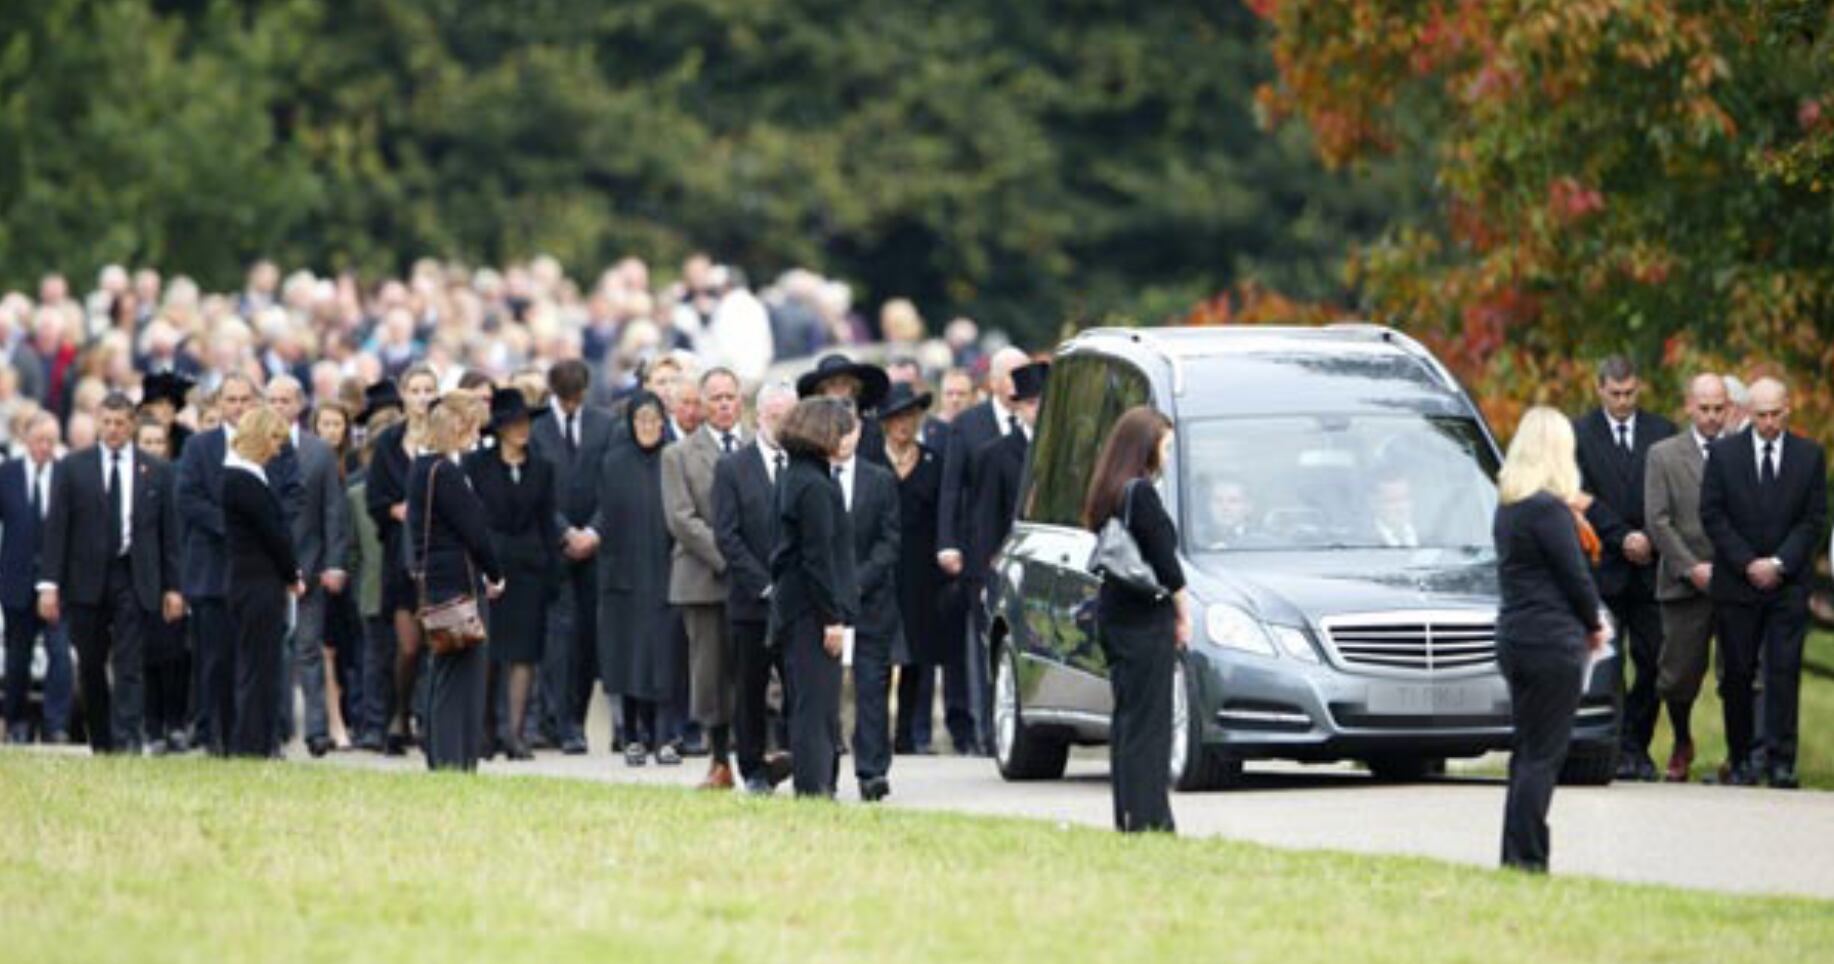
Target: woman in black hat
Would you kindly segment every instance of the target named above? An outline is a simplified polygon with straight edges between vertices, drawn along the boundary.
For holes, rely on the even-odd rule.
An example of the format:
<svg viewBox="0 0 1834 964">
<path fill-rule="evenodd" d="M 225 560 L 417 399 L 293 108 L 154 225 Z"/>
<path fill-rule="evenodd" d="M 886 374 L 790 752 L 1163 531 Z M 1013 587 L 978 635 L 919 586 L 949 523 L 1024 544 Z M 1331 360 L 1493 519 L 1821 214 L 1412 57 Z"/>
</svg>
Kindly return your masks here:
<svg viewBox="0 0 1834 964">
<path fill-rule="evenodd" d="M 560 531 L 557 522 L 552 464 L 531 456 L 529 438 L 533 419 L 546 413 L 546 409 L 531 409 L 521 390 L 500 387 L 492 392 L 487 430 L 495 435 L 497 445 L 474 451 L 465 458 L 465 467 L 485 511 L 490 539 L 507 581 L 503 596 L 490 605 L 488 615 L 491 655 L 486 696 L 485 758 L 493 757 L 502 731 L 510 760 L 532 760 L 533 756 L 522 740 L 524 718 L 536 667 L 541 662 L 548 605 L 558 591 Z M 498 690 L 507 674 L 507 720 L 500 728 L 495 720 Z"/>
<path fill-rule="evenodd" d="M 175 464 L 182 452 L 183 445 L 193 432 L 177 421 L 177 414 L 186 406 L 188 395 L 195 383 L 190 379 L 173 372 L 161 372 L 145 376 L 142 383 L 142 396 L 138 412 L 154 419 L 166 428 L 168 437 L 168 451 L 167 460 Z"/>
<path fill-rule="evenodd" d="M 796 383 L 799 398 L 822 396 L 840 399 L 850 403 L 862 424 L 862 434 L 855 454 L 884 467 L 889 467 L 885 450 L 885 440 L 879 425 L 873 415 L 889 391 L 890 381 L 884 369 L 874 365 L 855 362 L 840 354 L 829 354 L 819 359 L 814 369 L 801 376 Z"/>
<path fill-rule="evenodd" d="M 942 457 L 920 440 L 922 424 L 933 397 L 930 392 L 916 393 L 908 384 L 894 384 L 879 408 L 887 458 L 898 481 L 901 535 L 897 582 L 904 646 L 892 654 L 899 669 L 897 722 L 895 726 L 894 751 L 901 754 L 929 752 L 936 671 L 952 654 L 947 644 L 961 645 L 960 633 L 945 632 L 940 607 L 947 580 L 936 562 L 938 507 L 942 477 Z"/>
</svg>

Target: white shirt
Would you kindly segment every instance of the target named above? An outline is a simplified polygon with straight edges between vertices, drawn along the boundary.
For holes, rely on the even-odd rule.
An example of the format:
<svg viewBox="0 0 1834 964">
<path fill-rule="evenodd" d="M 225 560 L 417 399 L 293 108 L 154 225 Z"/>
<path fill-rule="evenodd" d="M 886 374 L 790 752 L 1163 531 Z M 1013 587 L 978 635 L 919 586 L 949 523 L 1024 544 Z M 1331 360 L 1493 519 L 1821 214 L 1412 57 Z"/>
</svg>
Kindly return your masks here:
<svg viewBox="0 0 1834 964">
<path fill-rule="evenodd" d="M 990 394 L 989 400 L 999 433 L 1004 436 L 1009 434 L 1013 423 L 1014 413 L 1002 403 L 1000 399 Z"/>
<path fill-rule="evenodd" d="M 52 487 L 52 476 L 55 464 L 55 460 L 47 460 L 43 465 L 36 465 L 28 459 L 24 465 L 27 488 L 27 504 L 30 505 L 35 495 L 38 500 L 41 521 L 48 516 Z"/>
<path fill-rule="evenodd" d="M 1636 415 L 1634 411 L 1629 418 L 1622 421 L 1616 420 L 1607 413 L 1607 420 L 1610 427 L 1614 444 L 1620 444 L 1634 451 L 1636 434 Z M 1624 431 L 1620 437 L 1620 429 Z"/>
<path fill-rule="evenodd" d="M 133 509 L 135 450 L 131 443 L 118 450 L 120 457 L 117 467 L 118 479 L 122 487 L 121 500 L 122 513 L 119 522 L 121 529 L 121 555 L 126 556 L 131 548 Z M 98 450 L 101 460 L 101 470 L 105 497 L 110 497 L 107 489 L 109 477 L 110 462 L 115 452 L 104 445 L 99 445 Z"/>
<path fill-rule="evenodd" d="M 1701 434 L 1697 429 L 1692 429 L 1691 433 L 1696 444 L 1701 452 L 1703 460 L 1707 459 L 1710 446 L 1715 439 L 1709 438 Z"/>
<path fill-rule="evenodd" d="M 773 484 L 776 482 L 778 469 L 777 461 L 780 457 L 784 459 L 787 467 L 787 453 L 768 442 L 761 435 L 754 441 L 763 460 L 768 477 Z"/>
<path fill-rule="evenodd" d="M 857 455 L 832 467 L 838 471 L 838 481 L 842 490 L 844 505 L 848 512 L 852 511 Z"/>
<path fill-rule="evenodd" d="M 1766 444 L 1771 445 L 1772 468 L 1777 479 L 1781 479 L 1781 463 L 1783 455 L 1784 443 L 1787 433 L 1780 433 L 1774 440 L 1767 442 L 1754 427 L 1751 434 L 1754 446 L 1755 463 L 1760 480 L 1763 476 Z"/>
</svg>

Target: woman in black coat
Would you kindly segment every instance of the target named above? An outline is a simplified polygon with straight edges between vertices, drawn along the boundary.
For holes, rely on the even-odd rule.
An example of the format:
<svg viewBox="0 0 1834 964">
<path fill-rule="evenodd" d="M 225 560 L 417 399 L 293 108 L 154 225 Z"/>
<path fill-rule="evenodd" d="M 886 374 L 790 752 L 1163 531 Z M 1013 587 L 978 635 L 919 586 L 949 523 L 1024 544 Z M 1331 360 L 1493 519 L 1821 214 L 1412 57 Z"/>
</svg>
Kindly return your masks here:
<svg viewBox="0 0 1834 964">
<path fill-rule="evenodd" d="M 1169 772 L 1172 735 L 1172 684 L 1174 667 L 1191 634 L 1182 569 L 1177 558 L 1177 532 L 1152 483 L 1164 466 L 1173 435 L 1170 420 L 1153 408 L 1139 405 L 1122 414 L 1100 452 L 1084 508 L 1083 523 L 1098 533 L 1110 519 L 1122 517 L 1163 592 L 1148 595 L 1105 578 L 1097 598 L 1097 630 L 1109 664 L 1114 706 L 1110 739 L 1115 825 L 1121 832 L 1175 831 L 1169 800 Z"/>
<path fill-rule="evenodd" d="M 493 601 L 504 591 L 503 574 L 492 547 L 484 508 L 467 479 L 458 455 L 476 445 L 484 408 L 474 395 L 456 390 L 435 403 L 428 417 L 427 446 L 433 451 L 415 458 L 408 477 L 406 534 L 427 604 L 439 604 L 481 590 Z M 487 654 L 488 643 L 432 657 L 425 746 L 429 768 L 474 771 L 483 751 Z"/>
<path fill-rule="evenodd" d="M 1551 847 L 1546 817 L 1571 738 L 1573 720 L 1581 698 L 1588 653 L 1602 649 L 1609 635 L 1591 573 L 1598 554 L 1598 539 L 1584 521 L 1572 423 L 1553 409 L 1538 406 L 1526 413 L 1514 436 L 1499 476 L 1499 503 L 1493 527 L 1498 560 L 1500 603 L 1497 628 L 1497 657 L 1511 695 L 1514 728 L 1502 844 L 1502 865 L 1534 872 L 1546 871 Z"/>
<path fill-rule="evenodd" d="M 642 766 L 653 748 L 658 764 L 679 765 L 680 748 L 664 740 L 657 726 L 658 704 L 680 687 L 672 608 L 667 600 L 673 542 L 665 524 L 661 488 L 660 454 L 665 441 L 666 413 L 661 398 L 645 390 L 631 396 L 625 412 L 626 432 L 612 443 L 598 471 L 598 509 L 590 528 L 601 535 L 598 563 L 599 606 L 598 649 L 601 682 L 608 697 L 622 699 L 626 764 Z"/>
<path fill-rule="evenodd" d="M 430 405 L 438 396 L 438 375 L 429 367 L 421 363 L 408 368 L 399 379 L 407 420 L 382 432 L 376 439 L 366 485 L 366 506 L 381 535 L 384 559 L 380 560 L 383 611 L 392 615 L 396 638 L 394 707 L 385 746 L 388 755 L 401 755 L 412 739 L 411 721 L 420 650 L 420 629 L 414 614 L 417 604 L 417 591 L 411 575 L 408 542 L 403 527 L 407 512 L 410 466 L 423 447 Z"/>
<path fill-rule="evenodd" d="M 893 654 L 900 668 L 894 746 L 897 754 L 929 752 L 937 670 L 948 656 L 941 609 L 947 580 L 937 563 L 938 507 L 941 484 L 941 456 L 918 440 L 924 416 L 933 398 L 929 393 L 915 394 L 906 384 L 893 385 L 878 414 L 884 430 L 886 456 L 898 481 L 901 535 L 897 579 L 898 600 L 903 627 L 903 646 Z"/>
<path fill-rule="evenodd" d="M 832 461 L 857 424 L 851 408 L 837 399 L 813 398 L 800 402 L 780 428 L 779 442 L 792 458 L 777 483 L 776 508 L 777 530 L 770 562 L 773 643 L 783 647 L 794 786 L 797 796 L 833 798 L 837 782 L 840 732 L 841 656 L 846 634 L 859 618 L 859 594 L 855 568 L 855 540 L 842 492 L 832 473 Z"/>
<path fill-rule="evenodd" d="M 291 624 L 289 592 L 296 597 L 304 592 L 302 577 L 277 495 L 269 486 L 264 467 L 278 454 L 290 435 L 285 419 L 270 408 L 260 407 L 247 412 L 238 423 L 235 441 L 225 460 L 222 499 L 230 578 L 226 603 L 235 631 L 235 713 L 230 743 L 234 755 L 265 759 L 278 755 L 274 680 L 280 676 L 283 647 Z"/>
<path fill-rule="evenodd" d="M 486 706 L 486 758 L 493 756 L 499 729 L 506 729 L 507 754 L 510 760 L 534 759 L 522 739 L 524 719 L 536 667 L 540 663 L 547 630 L 546 612 L 558 589 L 562 535 L 556 513 L 553 465 L 532 456 L 529 449 L 530 423 L 546 409 L 531 410 L 520 389 L 497 389 L 492 395 L 490 425 L 498 445 L 471 453 L 465 460 L 466 471 L 483 506 L 493 548 L 504 570 L 506 586 L 503 596 L 489 607 L 491 661 Z M 501 728 L 496 725 L 497 693 L 503 677 L 507 676 L 507 719 Z"/>
</svg>

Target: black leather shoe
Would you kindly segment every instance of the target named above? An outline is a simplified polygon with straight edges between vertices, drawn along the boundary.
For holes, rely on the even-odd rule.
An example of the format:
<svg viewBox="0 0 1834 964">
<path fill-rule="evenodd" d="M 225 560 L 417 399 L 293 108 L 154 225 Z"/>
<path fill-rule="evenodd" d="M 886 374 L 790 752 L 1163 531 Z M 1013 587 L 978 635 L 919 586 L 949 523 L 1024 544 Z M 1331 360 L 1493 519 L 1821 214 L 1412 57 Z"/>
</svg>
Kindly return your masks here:
<svg viewBox="0 0 1834 964">
<path fill-rule="evenodd" d="M 588 743 L 582 734 L 571 734 L 562 741 L 561 750 L 565 755 L 585 755 L 588 751 Z"/>
<path fill-rule="evenodd" d="M 322 758 L 330 751 L 331 743 L 327 737 L 311 737 L 306 740 L 306 747 L 311 757 L 315 758 Z"/>
<path fill-rule="evenodd" d="M 354 745 L 355 749 L 368 752 L 381 753 L 384 748 L 384 740 L 381 734 L 371 731 L 360 734 Z"/>
<path fill-rule="evenodd" d="M 168 734 L 166 741 L 168 751 L 173 754 L 184 754 L 190 751 L 191 747 L 188 735 L 184 730 L 180 729 Z"/>
<path fill-rule="evenodd" d="M 30 727 L 26 723 L 10 727 L 7 737 L 7 742 L 11 744 L 30 744 L 32 735 Z"/>
<path fill-rule="evenodd" d="M 744 781 L 743 789 L 746 794 L 751 796 L 768 797 L 774 793 L 775 785 L 763 776 L 755 776 Z"/>
<path fill-rule="evenodd" d="M 54 745 L 62 745 L 69 744 L 71 740 L 70 734 L 64 730 L 55 730 L 46 738 L 44 742 Z"/>
<path fill-rule="evenodd" d="M 533 750 L 552 750 L 558 748 L 559 742 L 543 729 L 530 730 L 524 733 L 524 744 Z"/>
<path fill-rule="evenodd" d="M 1793 768 L 1774 768 L 1769 771 L 1768 778 L 1769 786 L 1775 789 L 1786 790 L 1795 790 L 1800 788 L 1799 778 Z"/>
<path fill-rule="evenodd" d="M 507 759 L 511 761 L 524 762 L 535 759 L 534 755 L 525 743 L 518 741 L 510 745 L 506 754 Z"/>
<path fill-rule="evenodd" d="M 889 782 L 885 777 L 873 777 L 860 780 L 859 790 L 861 798 L 864 802 L 871 803 L 879 802 L 891 794 Z"/>
<path fill-rule="evenodd" d="M 793 761 L 790 754 L 782 752 L 769 754 L 765 757 L 763 778 L 773 788 L 790 779 L 793 775 Z"/>
<path fill-rule="evenodd" d="M 706 743 L 702 738 L 690 741 L 682 741 L 678 746 L 678 752 L 683 757 L 705 757 L 711 754 Z"/>
<path fill-rule="evenodd" d="M 410 742 L 408 737 L 404 734 L 391 733 L 386 736 L 384 746 L 384 755 L 392 757 L 400 757 L 405 756 Z"/>
</svg>

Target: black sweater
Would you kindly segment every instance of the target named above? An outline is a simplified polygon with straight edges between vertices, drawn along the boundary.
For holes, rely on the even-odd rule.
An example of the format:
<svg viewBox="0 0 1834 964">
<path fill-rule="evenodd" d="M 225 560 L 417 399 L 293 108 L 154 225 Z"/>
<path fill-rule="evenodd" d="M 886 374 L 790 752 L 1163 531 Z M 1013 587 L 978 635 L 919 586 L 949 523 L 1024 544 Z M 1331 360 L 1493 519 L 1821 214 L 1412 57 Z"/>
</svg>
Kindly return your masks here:
<svg viewBox="0 0 1834 964">
<path fill-rule="evenodd" d="M 1131 485 L 1115 515 L 1127 518 L 1129 531 L 1140 548 L 1142 557 L 1152 568 L 1167 594 L 1165 598 L 1155 599 L 1105 580 L 1100 591 L 1099 605 L 1104 620 L 1138 623 L 1164 617 L 1174 607 L 1170 596 L 1185 588 L 1185 577 L 1177 557 L 1178 535 L 1174 524 L 1154 487 L 1148 482 Z M 1126 512 L 1126 499 L 1132 499 L 1131 515 Z"/>
<path fill-rule="evenodd" d="M 1498 555 L 1500 604 L 1497 632 L 1499 644 L 1518 646 L 1583 645 L 1586 635 L 1599 627 L 1600 602 L 1588 560 L 1581 548 L 1573 512 L 1556 496 L 1544 492 L 1498 508 L 1492 529 Z"/>
<path fill-rule="evenodd" d="M 223 505 L 225 533 L 231 583 L 247 585 L 269 581 L 288 586 L 299 577 L 299 568 L 290 536 L 285 527 L 278 498 L 263 480 L 245 469 L 229 467 L 224 470 Z"/>
<path fill-rule="evenodd" d="M 854 625 L 858 619 L 859 594 L 855 563 L 854 534 L 838 483 L 831 477 L 828 462 L 799 455 L 791 459 L 777 487 L 777 533 L 771 557 L 774 607 L 779 625 L 788 626 L 811 611 L 822 625 Z"/>
<path fill-rule="evenodd" d="M 439 455 L 424 455 L 414 459 L 407 480 L 408 520 L 404 531 L 412 553 L 410 570 L 418 570 L 424 557 L 427 603 L 438 603 L 475 590 L 473 572 L 480 572 L 492 582 L 500 581 L 502 572 L 490 541 L 486 510 L 472 489 L 461 466 Z M 427 498 L 430 477 L 432 494 L 431 517 L 429 525 Z"/>
</svg>

